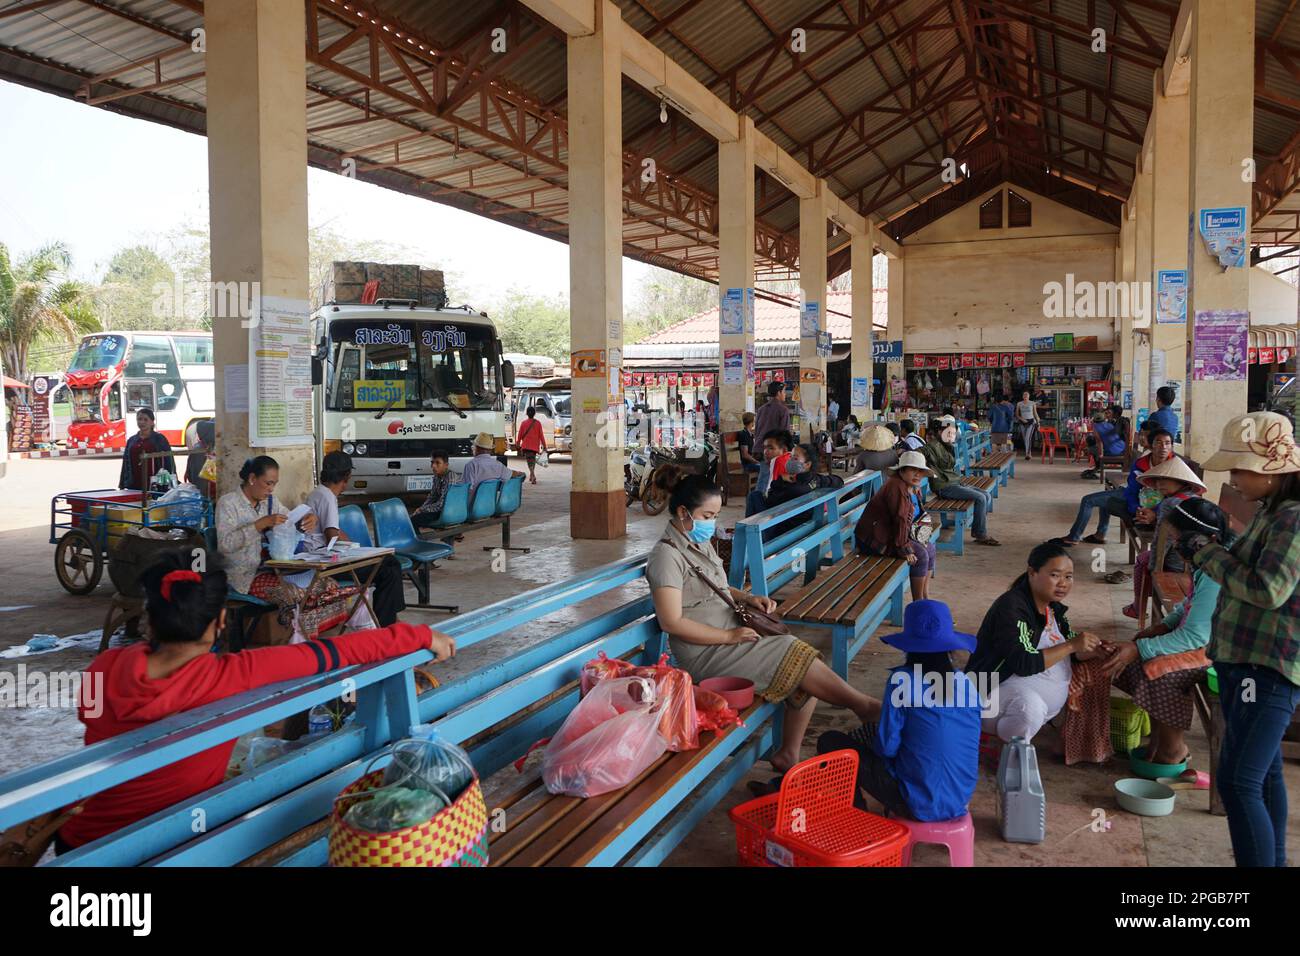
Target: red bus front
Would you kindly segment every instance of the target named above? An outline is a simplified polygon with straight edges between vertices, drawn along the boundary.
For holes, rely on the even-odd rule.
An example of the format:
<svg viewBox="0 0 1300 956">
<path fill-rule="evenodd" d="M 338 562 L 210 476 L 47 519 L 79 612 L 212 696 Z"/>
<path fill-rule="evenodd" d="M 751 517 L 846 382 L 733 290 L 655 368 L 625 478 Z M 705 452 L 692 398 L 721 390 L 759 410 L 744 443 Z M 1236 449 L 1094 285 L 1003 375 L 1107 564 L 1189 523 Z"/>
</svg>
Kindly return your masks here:
<svg viewBox="0 0 1300 956">
<path fill-rule="evenodd" d="M 123 412 L 122 381 L 126 365 L 129 341 L 125 335 L 108 333 L 85 337 L 80 344 L 65 378 L 65 383 L 71 394 L 72 420 L 68 428 L 69 445 L 86 445 L 124 448 L 126 439 L 126 425 Z"/>
</svg>

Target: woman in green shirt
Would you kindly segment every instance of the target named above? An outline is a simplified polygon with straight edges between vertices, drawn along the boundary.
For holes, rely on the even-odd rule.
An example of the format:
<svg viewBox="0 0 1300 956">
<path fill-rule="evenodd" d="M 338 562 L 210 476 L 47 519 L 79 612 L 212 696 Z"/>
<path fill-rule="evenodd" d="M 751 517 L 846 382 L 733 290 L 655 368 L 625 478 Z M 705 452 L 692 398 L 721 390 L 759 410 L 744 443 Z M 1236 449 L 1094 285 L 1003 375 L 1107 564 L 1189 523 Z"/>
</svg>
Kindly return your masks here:
<svg viewBox="0 0 1300 956">
<path fill-rule="evenodd" d="M 1282 772 L 1281 742 L 1300 702 L 1300 455 L 1289 419 L 1277 413 L 1257 412 L 1231 419 L 1223 428 L 1219 451 L 1204 464 L 1207 471 L 1230 471 L 1232 485 L 1246 500 L 1263 505 L 1231 550 L 1200 535 L 1183 535 L 1177 548 L 1199 570 L 1222 586 L 1207 652 L 1218 674 L 1225 729 L 1216 781 L 1223 799 L 1236 861 L 1238 866 L 1286 866 L 1287 797 Z"/>
</svg>

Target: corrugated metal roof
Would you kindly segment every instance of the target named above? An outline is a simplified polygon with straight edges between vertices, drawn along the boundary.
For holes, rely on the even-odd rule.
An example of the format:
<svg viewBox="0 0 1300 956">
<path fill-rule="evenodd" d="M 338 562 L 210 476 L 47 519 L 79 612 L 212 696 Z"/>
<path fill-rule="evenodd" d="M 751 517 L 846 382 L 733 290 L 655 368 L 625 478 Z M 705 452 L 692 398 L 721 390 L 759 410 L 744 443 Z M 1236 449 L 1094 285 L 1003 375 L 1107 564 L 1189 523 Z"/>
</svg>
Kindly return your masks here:
<svg viewBox="0 0 1300 956">
<path fill-rule="evenodd" d="M 760 298 L 755 301 L 755 342 L 797 342 L 799 338 L 799 303 L 776 302 Z M 677 323 L 638 342 L 637 346 L 651 346 L 718 343 L 720 309 L 715 307 Z M 848 341 L 851 333 L 851 292 L 829 292 L 825 302 L 825 331 L 829 331 L 836 342 Z M 888 324 L 887 289 L 873 289 L 873 325 L 883 328 Z"/>
</svg>

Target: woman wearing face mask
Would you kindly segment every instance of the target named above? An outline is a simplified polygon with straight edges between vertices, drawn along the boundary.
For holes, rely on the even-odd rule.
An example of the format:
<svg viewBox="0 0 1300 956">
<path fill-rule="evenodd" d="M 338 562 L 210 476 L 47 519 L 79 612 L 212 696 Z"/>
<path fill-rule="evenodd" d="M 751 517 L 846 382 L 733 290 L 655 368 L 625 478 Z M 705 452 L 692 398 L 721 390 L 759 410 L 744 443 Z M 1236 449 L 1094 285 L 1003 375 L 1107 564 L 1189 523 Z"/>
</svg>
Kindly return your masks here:
<svg viewBox="0 0 1300 956">
<path fill-rule="evenodd" d="M 1066 706 L 1072 678 L 1072 662 L 1093 658 L 1102 644 L 1096 634 L 1073 632 L 1066 615 L 1068 608 L 1062 603 L 1072 589 L 1074 574 L 1073 563 L 1066 548 L 1051 541 L 1034 547 L 1027 558 L 1027 570 L 991 605 L 977 634 L 977 645 L 965 669 L 984 687 L 992 686 L 996 676 L 996 714 L 985 714 L 984 730 L 1006 741 L 1018 736 L 1031 741 L 1040 729 Z"/>
<path fill-rule="evenodd" d="M 961 475 L 957 469 L 955 445 L 957 430 L 952 416 L 945 416 L 930 423 L 927 429 L 927 439 L 921 450 L 930 469 L 934 473 L 930 485 L 935 494 L 942 498 L 974 501 L 974 517 L 972 525 L 972 538 L 978 544 L 989 546 L 999 546 L 1001 542 L 987 533 L 987 513 L 991 506 L 991 493 L 960 484 Z"/>
<path fill-rule="evenodd" d="M 1180 536 L 1178 551 L 1221 588 L 1206 654 L 1218 674 L 1225 729 L 1216 779 L 1227 814 L 1234 855 L 1238 866 L 1286 866 L 1287 798 L 1282 768 L 1281 741 L 1300 703 L 1300 448 L 1295 443 L 1291 421 L 1278 413 L 1256 412 L 1230 420 L 1223 428 L 1219 450 L 1204 464 L 1207 470 L 1230 472 L 1232 485 L 1244 498 L 1261 506 L 1245 532 L 1230 548 L 1202 534 Z"/>
<path fill-rule="evenodd" d="M 668 635 L 674 661 L 696 681 L 724 675 L 752 680 L 757 694 L 767 701 L 784 701 L 789 709 L 784 718 L 782 745 L 770 760 L 776 772 L 783 773 L 799 760 L 800 747 L 817 699 L 850 709 L 863 722 L 877 719 L 881 703 L 852 688 L 823 662 L 819 651 L 790 634 L 761 637 L 753 630 L 742 626 L 733 605 L 747 605 L 769 613 L 776 609 L 774 600 L 729 587 L 723 565 L 711 542 L 721 504 L 721 491 L 704 476 L 683 474 L 679 469 L 662 469 L 657 479 L 668 494 L 670 519 L 663 538 L 651 552 L 645 570 L 659 624 Z"/>
</svg>

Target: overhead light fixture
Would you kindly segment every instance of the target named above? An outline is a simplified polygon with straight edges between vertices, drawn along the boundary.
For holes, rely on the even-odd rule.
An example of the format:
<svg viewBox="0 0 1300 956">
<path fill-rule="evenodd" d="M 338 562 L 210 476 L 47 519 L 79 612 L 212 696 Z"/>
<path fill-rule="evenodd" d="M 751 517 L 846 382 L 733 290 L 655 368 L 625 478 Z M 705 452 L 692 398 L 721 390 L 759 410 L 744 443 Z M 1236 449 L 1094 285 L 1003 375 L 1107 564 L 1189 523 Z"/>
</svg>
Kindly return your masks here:
<svg viewBox="0 0 1300 956">
<path fill-rule="evenodd" d="M 669 95 L 663 87 L 653 89 L 660 98 L 660 122 L 665 124 L 668 120 L 668 110 L 669 106 L 686 117 L 692 115 L 692 111 Z"/>
<path fill-rule="evenodd" d="M 667 98 L 661 95 L 659 117 L 661 123 L 668 123 L 668 105 Z"/>
</svg>

